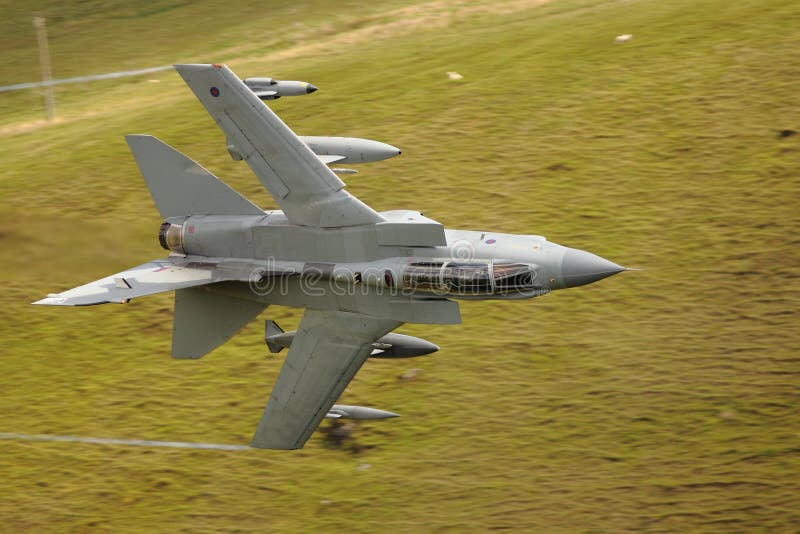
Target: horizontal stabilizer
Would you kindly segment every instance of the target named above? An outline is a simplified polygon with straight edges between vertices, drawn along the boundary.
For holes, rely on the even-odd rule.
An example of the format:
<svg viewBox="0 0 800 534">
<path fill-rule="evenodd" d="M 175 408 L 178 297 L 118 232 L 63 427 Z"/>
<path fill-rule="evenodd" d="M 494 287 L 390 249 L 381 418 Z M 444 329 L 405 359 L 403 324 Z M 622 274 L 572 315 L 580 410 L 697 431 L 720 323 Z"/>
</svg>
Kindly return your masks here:
<svg viewBox="0 0 800 534">
<path fill-rule="evenodd" d="M 171 262 L 169 259 L 153 261 L 75 288 L 56 294 L 52 294 L 32 304 L 45 305 L 81 306 L 110 303 L 124 303 L 134 298 L 150 295 L 172 290 L 206 284 L 213 282 L 214 273 L 210 270 L 179 266 Z"/>
<path fill-rule="evenodd" d="M 130 269 L 60 293 L 49 295 L 33 304 L 47 305 L 80 306 L 109 303 L 123 303 L 135 298 L 185 288 L 221 282 L 250 282 L 253 272 L 259 271 L 270 276 L 279 276 L 287 271 L 271 269 L 264 261 L 204 257 L 200 260 L 193 256 L 182 257 L 170 256 L 164 259 L 152 261 Z"/>
<path fill-rule="evenodd" d="M 211 173 L 183 154 L 153 136 L 145 135 L 127 135 L 126 139 L 162 218 L 192 215 L 263 215 L 264 211 L 221 181 Z"/>
</svg>

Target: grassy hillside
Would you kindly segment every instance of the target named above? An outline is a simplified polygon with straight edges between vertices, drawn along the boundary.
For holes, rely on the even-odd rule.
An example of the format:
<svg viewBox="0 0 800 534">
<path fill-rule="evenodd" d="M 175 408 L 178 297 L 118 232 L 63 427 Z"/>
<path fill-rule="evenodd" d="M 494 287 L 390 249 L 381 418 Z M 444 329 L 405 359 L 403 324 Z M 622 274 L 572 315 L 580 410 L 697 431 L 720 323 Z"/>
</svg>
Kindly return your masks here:
<svg viewBox="0 0 800 534">
<path fill-rule="evenodd" d="M 351 439 L 337 447 L 326 441 L 327 421 L 301 452 L 197 451 L 0 440 L 0 519 L 7 530 L 132 530 L 447 531 L 510 529 L 529 531 L 792 531 L 800 520 L 796 505 L 799 488 L 798 335 L 800 160 L 800 131 L 800 7 L 792 0 L 629 0 L 536 0 L 403 3 L 309 2 L 276 7 L 233 2 L 149 3 L 152 9 L 121 3 L 44 2 L 57 77 L 189 61 L 225 61 L 240 75 L 271 75 L 313 82 L 321 91 L 307 97 L 281 100 L 270 105 L 300 134 L 360 136 L 382 140 L 404 149 L 401 157 L 367 166 L 348 180 L 348 190 L 376 209 L 414 208 L 450 227 L 538 234 L 644 270 L 530 301 L 464 303 L 459 327 L 405 325 L 400 331 L 432 340 L 443 349 L 427 359 L 367 362 L 341 400 L 397 411 L 402 419 L 358 425 Z M 283 361 L 265 351 L 260 320 L 202 361 L 170 361 L 171 295 L 154 296 L 124 306 L 54 309 L 29 306 L 30 301 L 163 255 L 155 237 L 160 221 L 122 136 L 128 133 L 152 133 L 191 156 L 255 202 L 274 205 L 246 167 L 229 159 L 220 133 L 175 72 L 57 89 L 58 121 L 44 123 L 37 92 L 20 92 L 0 100 L 0 275 L 0 431 L 247 444 Z M 35 43 L 28 13 L 8 3 L 2 23 L 2 84 L 36 80 Z M 261 316 L 293 329 L 300 318 L 297 310 L 270 308 Z M 611 42 L 620 33 L 634 33 L 634 40 L 618 47 Z M 465 76 L 456 83 L 444 75 L 454 69 Z"/>
</svg>

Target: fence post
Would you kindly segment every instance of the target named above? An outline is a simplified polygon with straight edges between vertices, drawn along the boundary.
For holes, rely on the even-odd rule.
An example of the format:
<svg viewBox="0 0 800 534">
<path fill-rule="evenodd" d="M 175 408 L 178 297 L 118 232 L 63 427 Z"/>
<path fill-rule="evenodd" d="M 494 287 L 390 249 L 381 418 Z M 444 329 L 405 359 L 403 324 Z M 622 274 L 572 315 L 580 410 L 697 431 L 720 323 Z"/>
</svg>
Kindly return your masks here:
<svg viewBox="0 0 800 534">
<path fill-rule="evenodd" d="M 33 16 L 33 23 L 36 30 L 43 85 L 42 90 L 44 99 L 45 113 L 47 120 L 53 120 L 55 117 L 55 103 L 53 87 L 51 82 L 52 78 L 50 58 L 45 20 L 45 18 L 37 14 Z"/>
</svg>

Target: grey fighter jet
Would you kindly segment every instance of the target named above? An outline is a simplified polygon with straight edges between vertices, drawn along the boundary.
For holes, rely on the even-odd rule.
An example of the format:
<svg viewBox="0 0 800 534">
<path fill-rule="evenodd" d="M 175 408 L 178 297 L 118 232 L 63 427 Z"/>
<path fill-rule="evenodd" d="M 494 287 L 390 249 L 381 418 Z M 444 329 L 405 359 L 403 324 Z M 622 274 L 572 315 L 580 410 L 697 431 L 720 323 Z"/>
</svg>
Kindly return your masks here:
<svg viewBox="0 0 800 534">
<path fill-rule="evenodd" d="M 496 299 L 525 299 L 591 283 L 624 270 L 618 265 L 591 253 L 548 242 L 544 237 L 483 231 L 448 230 L 415 210 L 377 212 L 346 191 L 344 183 L 226 66 L 189 63 L 175 67 L 225 135 L 228 150 L 245 161 L 281 209 L 265 211 L 240 195 L 194 161 L 150 135 L 129 135 L 127 141 L 163 220 L 157 238 L 170 255 L 59 294 L 52 294 L 34 304 L 75 306 L 127 302 L 134 298 L 167 291 L 175 291 L 172 357 L 197 360 L 225 342 L 271 304 L 306 308 L 297 332 L 285 332 L 267 320 L 265 339 L 271 351 L 289 350 L 250 446 L 260 448 L 301 449 L 324 417 L 385 418 L 397 415 L 376 409 L 334 404 L 368 357 L 408 357 L 433 352 L 439 348 L 425 340 L 389 333 L 404 323 L 455 324 L 461 321 L 457 300 Z"/>
</svg>

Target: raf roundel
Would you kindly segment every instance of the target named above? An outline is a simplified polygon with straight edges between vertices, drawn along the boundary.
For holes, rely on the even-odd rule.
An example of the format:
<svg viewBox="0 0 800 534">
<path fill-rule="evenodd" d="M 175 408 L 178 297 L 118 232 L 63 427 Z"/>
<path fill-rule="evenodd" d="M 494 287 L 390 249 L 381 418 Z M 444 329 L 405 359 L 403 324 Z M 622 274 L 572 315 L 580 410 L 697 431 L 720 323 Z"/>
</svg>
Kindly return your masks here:
<svg viewBox="0 0 800 534">
<path fill-rule="evenodd" d="M 214 97 L 218 97 L 220 94 L 220 92 L 218 88 L 216 87 L 211 87 L 210 90 L 210 94 Z"/>
<path fill-rule="evenodd" d="M 486 242 L 484 243 L 491 245 L 496 243 L 496 240 L 494 239 L 488 239 L 484 241 Z"/>
</svg>

